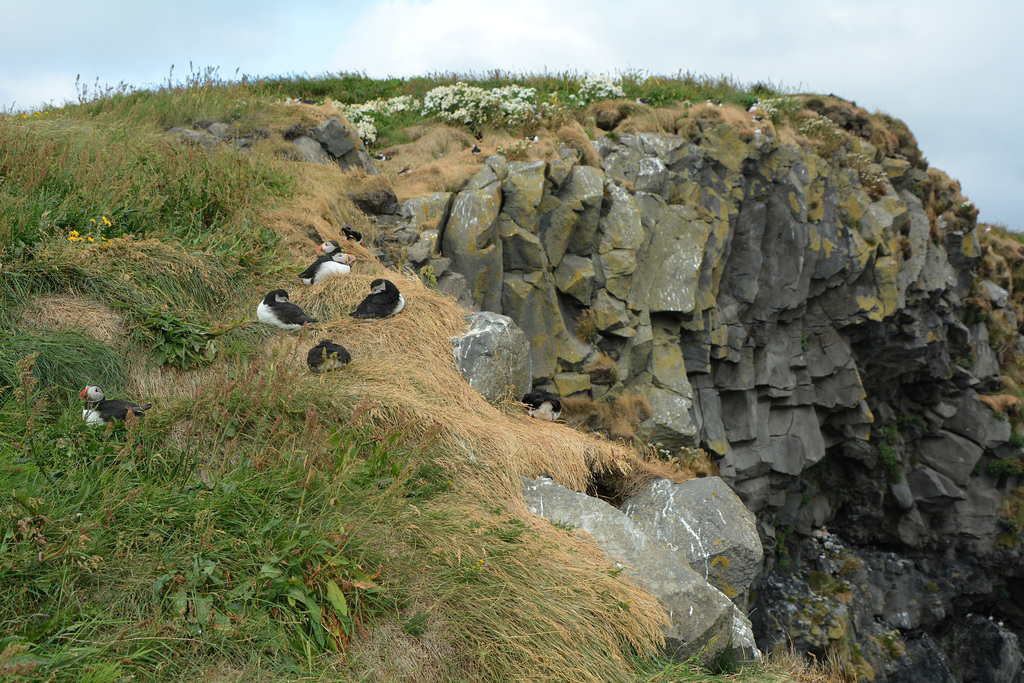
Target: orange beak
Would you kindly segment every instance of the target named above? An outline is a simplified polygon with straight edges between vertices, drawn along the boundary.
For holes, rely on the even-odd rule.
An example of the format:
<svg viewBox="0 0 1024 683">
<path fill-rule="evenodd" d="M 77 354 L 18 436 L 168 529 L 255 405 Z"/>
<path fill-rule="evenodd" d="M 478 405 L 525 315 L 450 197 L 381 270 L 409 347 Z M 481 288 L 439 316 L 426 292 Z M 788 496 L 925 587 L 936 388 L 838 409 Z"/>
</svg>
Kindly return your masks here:
<svg viewBox="0 0 1024 683">
<path fill-rule="evenodd" d="M 356 261 L 356 257 L 350 254 L 344 254 L 345 258 L 344 261 L 346 265 L 350 265 L 354 263 Z"/>
<path fill-rule="evenodd" d="M 86 387 L 80 392 L 79 396 L 84 399 L 87 391 L 88 389 L 88 387 Z"/>
<path fill-rule="evenodd" d="M 320 243 L 322 244 L 318 245 L 317 250 L 318 255 L 323 255 L 324 253 L 324 243 Z"/>
</svg>

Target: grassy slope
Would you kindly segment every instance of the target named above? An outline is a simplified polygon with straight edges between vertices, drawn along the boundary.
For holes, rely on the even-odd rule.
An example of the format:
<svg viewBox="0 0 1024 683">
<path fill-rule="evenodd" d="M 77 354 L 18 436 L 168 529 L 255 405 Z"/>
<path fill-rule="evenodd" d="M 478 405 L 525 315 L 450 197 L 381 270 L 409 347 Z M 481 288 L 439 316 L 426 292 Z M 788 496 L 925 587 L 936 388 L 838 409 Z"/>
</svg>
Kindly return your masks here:
<svg viewBox="0 0 1024 683">
<path fill-rule="evenodd" d="M 463 382 L 450 363 L 449 337 L 462 327 L 460 310 L 411 276 L 387 271 L 365 251 L 350 277 L 299 290 L 294 275 L 309 257 L 308 229 L 337 238 L 341 221 L 365 221 L 343 197 L 346 184 L 364 181 L 281 160 L 272 134 L 245 157 L 226 150 L 208 154 L 167 140 L 162 131 L 208 117 L 274 133 L 322 115 L 271 102 L 286 81 L 237 86 L 192 78 L 156 93 L 109 93 L 79 107 L 0 119 L 0 454 L 0 668 L 7 680 L 295 680 L 703 680 L 693 665 L 668 665 L 655 657 L 664 615 L 653 599 L 609 566 L 590 541 L 530 515 L 519 498 L 518 476 L 545 470 L 567 485 L 584 490 L 595 472 L 614 471 L 636 479 L 651 469 L 631 448 L 524 418 L 516 404 L 488 405 Z M 281 284 L 323 321 L 316 332 L 279 335 L 245 322 L 262 293 Z M 144 420 L 105 429 L 85 428 L 76 394 L 86 382 L 100 382 L 109 394 L 157 404 Z M 377 324 L 356 323 L 346 315 L 380 274 L 398 283 L 409 302 L 402 316 Z M 353 354 L 353 365 L 331 377 L 311 376 L 302 367 L 305 350 L 324 335 L 344 343 Z M 744 680 L 787 679 L 795 666 L 746 672 Z M 337 85 L 298 80 L 296 94 Z M 389 96 L 395 83 L 356 80 Z M 176 361 L 156 368 L 153 349 Z M 655 95 L 693 84 L 661 83 Z"/>
</svg>

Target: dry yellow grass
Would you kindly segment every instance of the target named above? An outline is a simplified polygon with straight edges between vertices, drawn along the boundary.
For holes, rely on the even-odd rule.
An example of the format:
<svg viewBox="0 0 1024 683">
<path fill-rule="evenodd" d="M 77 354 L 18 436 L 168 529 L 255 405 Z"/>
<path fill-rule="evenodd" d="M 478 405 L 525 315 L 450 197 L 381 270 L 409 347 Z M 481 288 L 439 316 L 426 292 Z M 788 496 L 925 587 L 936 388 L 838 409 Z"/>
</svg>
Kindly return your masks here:
<svg viewBox="0 0 1024 683">
<path fill-rule="evenodd" d="M 452 464 L 465 467 L 466 462 L 488 462 L 504 474 L 509 493 L 519 490 L 518 476 L 532 476 L 543 470 L 571 489 L 586 490 L 595 472 L 616 472 L 624 477 L 641 476 L 649 468 L 632 448 L 579 433 L 563 424 L 532 420 L 518 406 L 505 413 L 488 403 L 464 381 L 453 363 L 450 339 L 464 329 L 463 311 L 447 296 L 423 286 L 417 278 L 388 271 L 373 263 L 357 263 L 350 275 L 291 291 L 291 300 L 322 321 L 304 332 L 311 346 L 323 337 L 345 345 L 353 355 L 353 363 L 341 372 L 315 381 L 332 382 L 354 402 L 368 396 L 367 411 L 385 423 L 394 418 L 397 408 L 429 420 L 447 442 L 460 445 L 467 461 Z M 369 283 L 376 277 L 386 277 L 397 285 L 406 299 L 405 309 L 398 315 L 382 321 L 359 322 L 347 315 L 369 291 Z M 304 349 L 298 349 L 293 359 L 296 371 L 303 371 Z"/>
<path fill-rule="evenodd" d="M 19 325 L 29 329 L 49 328 L 60 331 L 77 330 L 98 341 L 111 345 L 116 345 L 122 340 L 125 333 L 125 325 L 120 315 L 106 305 L 84 297 L 61 294 L 34 295 L 26 302 Z"/>
<path fill-rule="evenodd" d="M 601 162 L 592 142 L 583 127 L 577 121 L 571 121 L 558 129 L 556 134 L 559 141 L 566 146 L 577 151 L 583 164 L 597 168 L 601 168 Z"/>
</svg>

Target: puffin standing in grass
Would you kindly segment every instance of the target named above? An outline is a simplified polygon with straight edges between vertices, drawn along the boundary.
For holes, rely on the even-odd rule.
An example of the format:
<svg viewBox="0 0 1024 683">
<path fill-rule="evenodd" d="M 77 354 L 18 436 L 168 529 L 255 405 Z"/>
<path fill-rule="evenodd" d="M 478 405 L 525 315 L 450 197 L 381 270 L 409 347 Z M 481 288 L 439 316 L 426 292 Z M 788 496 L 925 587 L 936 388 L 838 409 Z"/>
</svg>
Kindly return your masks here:
<svg viewBox="0 0 1024 683">
<path fill-rule="evenodd" d="M 523 396 L 522 403 L 526 404 L 529 416 L 535 418 L 553 421 L 559 417 L 562 407 L 560 400 L 556 395 L 541 389 L 534 389 Z"/>
<path fill-rule="evenodd" d="M 370 294 L 360 302 L 355 311 L 350 314 L 354 318 L 365 320 L 383 319 L 395 315 L 404 308 L 405 300 L 395 285 L 388 280 L 379 278 L 372 281 Z"/>
<path fill-rule="evenodd" d="M 103 391 L 98 385 L 88 385 L 80 392 L 80 396 L 85 402 L 82 414 L 83 420 L 88 424 L 98 425 L 107 424 L 115 420 L 125 421 L 129 412 L 141 417 L 153 404 L 148 404 L 143 406 L 124 400 L 107 400 Z"/>
<path fill-rule="evenodd" d="M 278 327 L 288 331 L 299 330 L 304 324 L 318 322 L 318 320 L 305 314 L 299 306 L 290 302 L 286 291 L 282 289 L 270 291 L 257 307 L 257 317 L 260 322 Z"/>
<path fill-rule="evenodd" d="M 298 276 L 304 285 L 312 285 L 332 276 L 348 274 L 356 258 L 352 255 L 336 250 L 321 256 Z"/>
<path fill-rule="evenodd" d="M 310 370 L 315 373 L 321 373 L 339 369 L 351 361 L 350 353 L 341 345 L 336 343 L 329 339 L 324 339 L 309 350 L 307 357 L 307 364 Z"/>
</svg>

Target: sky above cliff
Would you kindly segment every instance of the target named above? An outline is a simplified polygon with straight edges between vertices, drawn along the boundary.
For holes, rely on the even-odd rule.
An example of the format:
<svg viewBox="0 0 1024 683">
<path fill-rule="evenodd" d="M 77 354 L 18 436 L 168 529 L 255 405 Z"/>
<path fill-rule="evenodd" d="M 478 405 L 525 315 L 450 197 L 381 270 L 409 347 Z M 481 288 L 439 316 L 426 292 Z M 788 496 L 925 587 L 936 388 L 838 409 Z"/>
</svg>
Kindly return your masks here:
<svg viewBox="0 0 1024 683">
<path fill-rule="evenodd" d="M 180 81 L 193 70 L 216 67 L 221 78 L 360 72 L 372 77 L 421 75 L 435 72 L 480 73 L 495 69 L 517 72 L 570 71 L 613 74 L 627 70 L 659 75 L 727 75 L 746 85 L 761 81 L 799 92 L 834 93 L 872 111 L 883 111 L 906 121 L 931 165 L 960 180 L 964 193 L 980 207 L 980 220 L 1024 231 L 1024 149 L 1016 118 L 1024 108 L 1024 61 L 1017 42 L 1024 23 L 1024 2 L 988 0 L 860 0 L 838 3 L 804 0 L 769 3 L 744 0 L 697 1 L 683 0 L 520 0 L 512 3 L 487 0 L 180 0 L 172 5 L 134 0 L 37 0 L 5 3 L 0 29 L 0 110 L 25 110 L 77 100 L 76 76 L 83 84 L 153 86 Z"/>
</svg>

